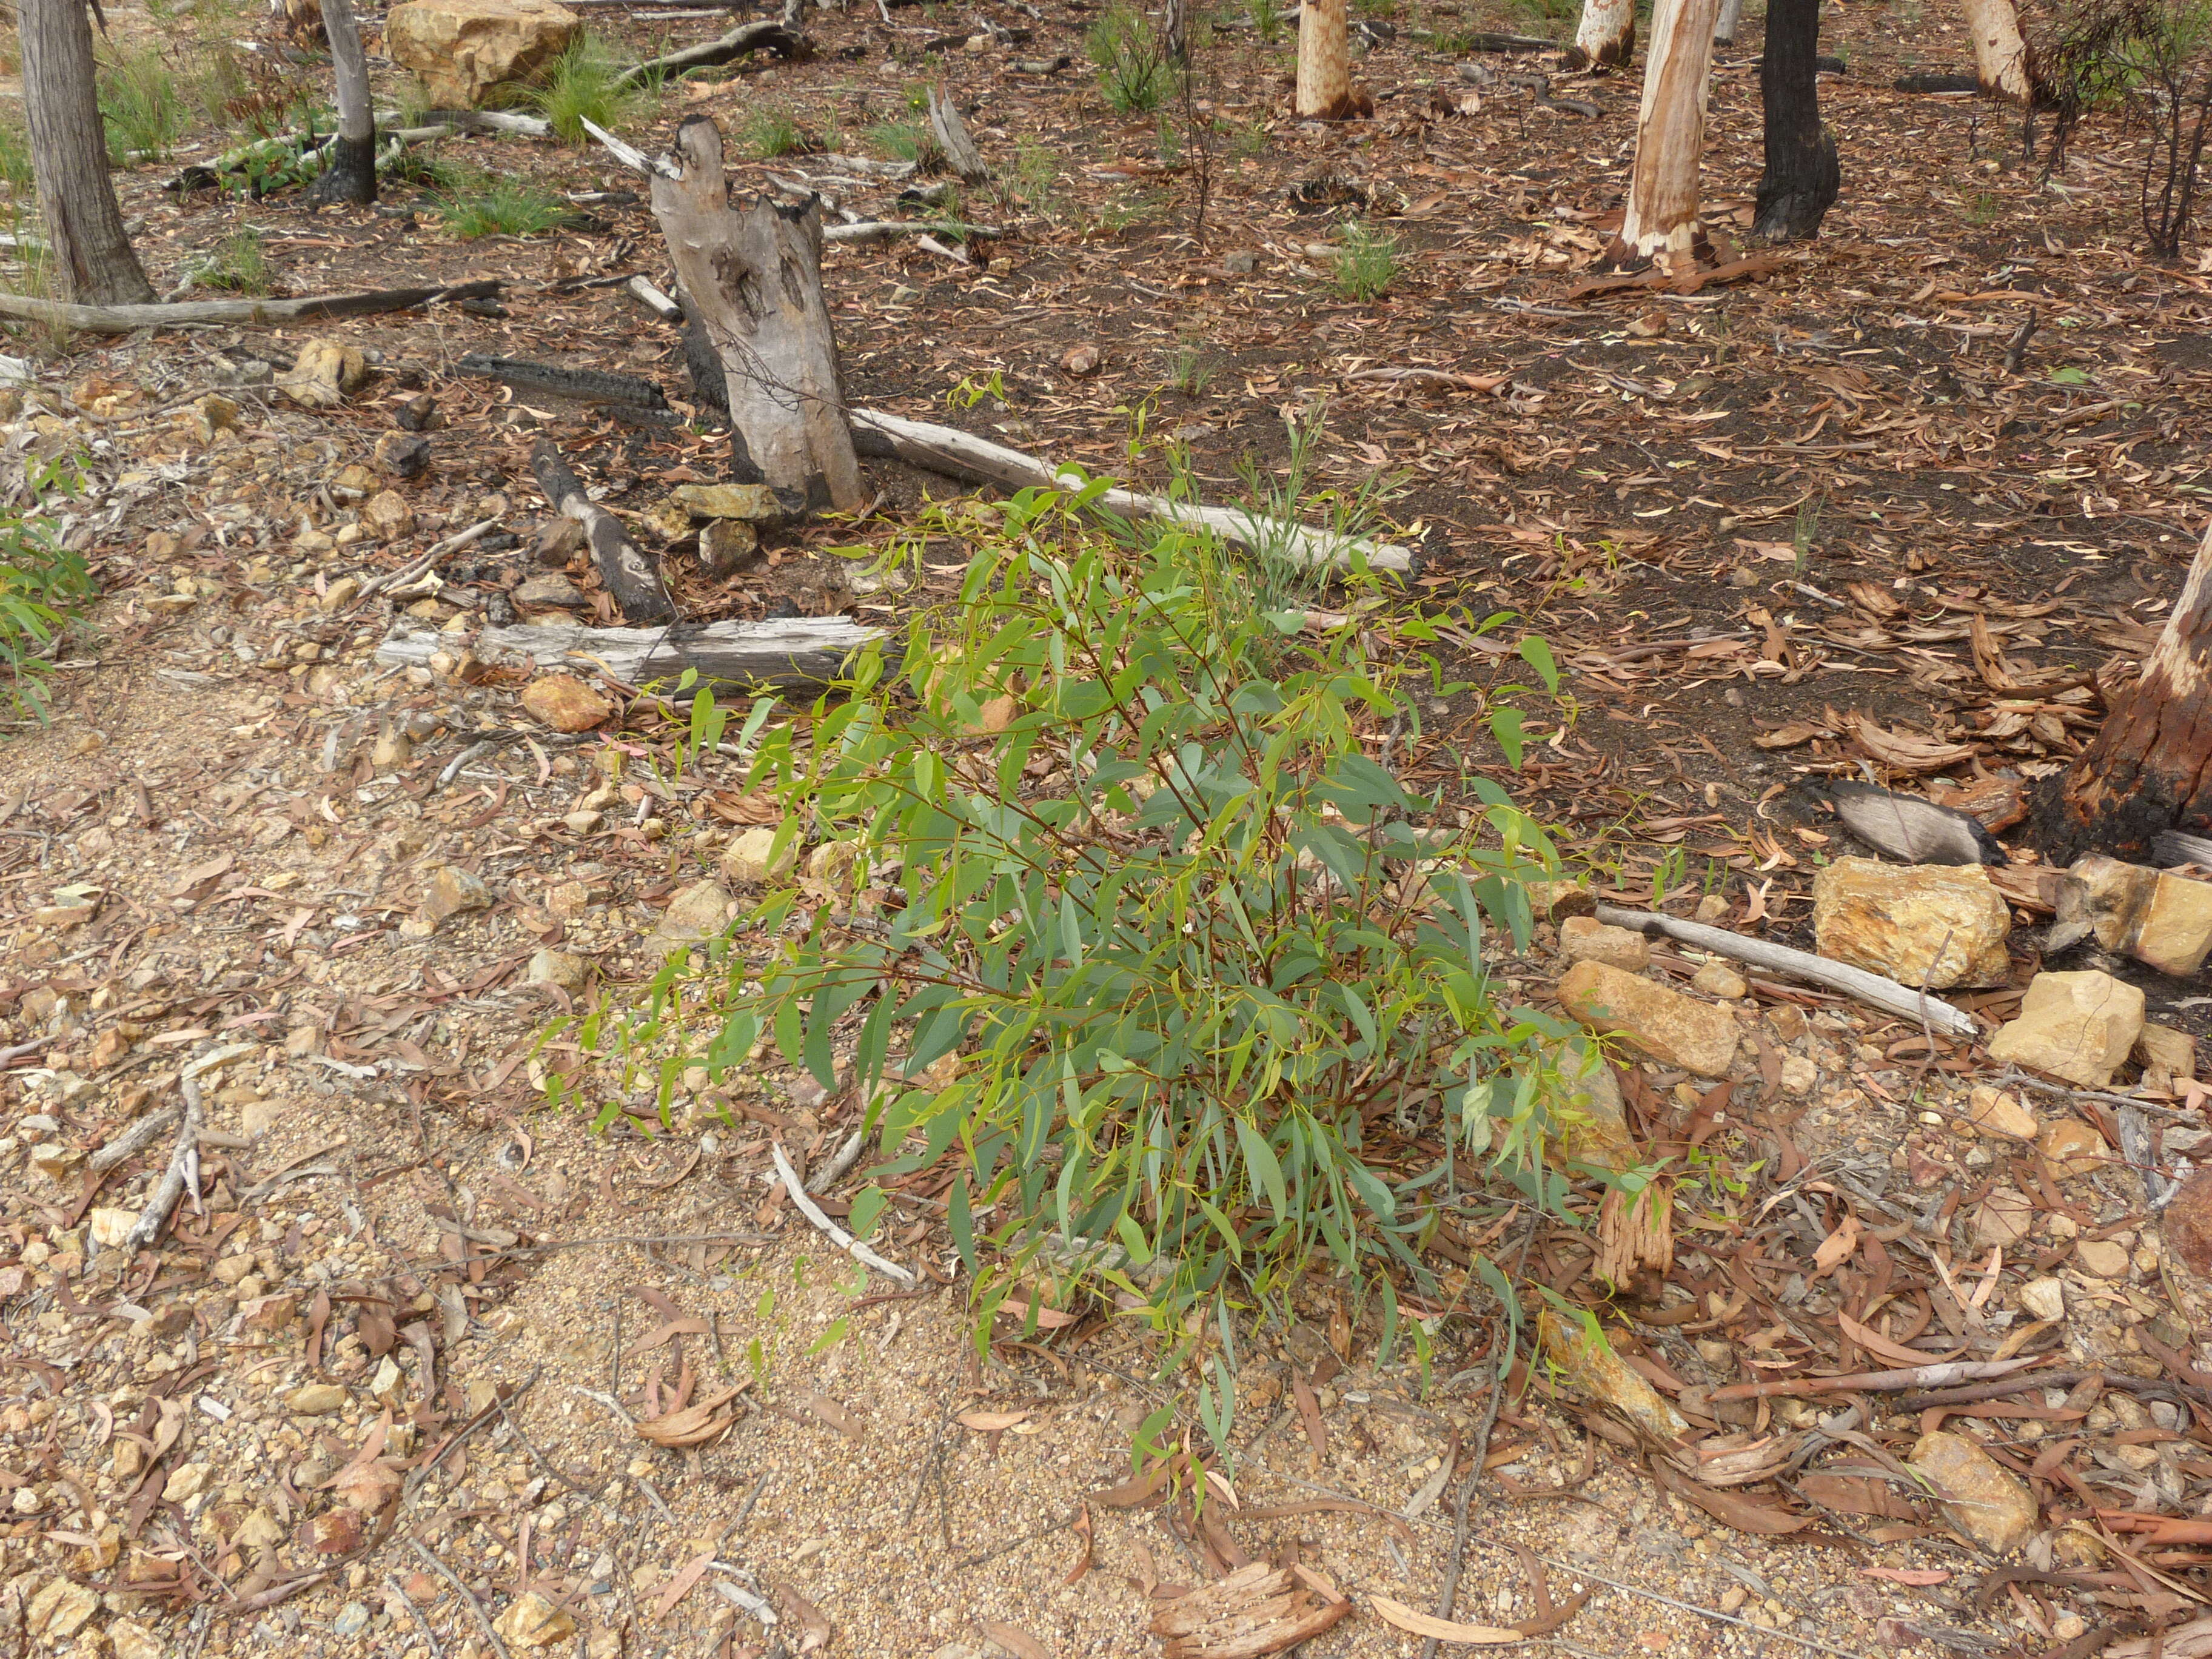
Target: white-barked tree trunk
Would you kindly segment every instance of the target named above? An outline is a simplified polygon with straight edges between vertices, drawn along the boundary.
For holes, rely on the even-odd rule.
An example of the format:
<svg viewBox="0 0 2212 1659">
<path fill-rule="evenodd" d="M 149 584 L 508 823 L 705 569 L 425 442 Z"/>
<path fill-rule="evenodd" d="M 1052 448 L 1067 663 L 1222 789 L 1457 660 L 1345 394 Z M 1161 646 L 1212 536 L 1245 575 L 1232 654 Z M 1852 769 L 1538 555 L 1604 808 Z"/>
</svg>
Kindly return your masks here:
<svg viewBox="0 0 2212 1659">
<path fill-rule="evenodd" d="M 1350 84 L 1346 0 L 1306 0 L 1301 9 L 1294 112 L 1303 119 L 1343 119 L 1352 112 L 1353 101 Z"/>
<path fill-rule="evenodd" d="M 1589 64 L 1610 67 L 1625 67 L 1632 58 L 1635 33 L 1635 0 L 1584 0 L 1575 40 L 1576 54 Z"/>
<path fill-rule="evenodd" d="M 1657 0 L 1643 85 L 1636 150 L 1625 220 L 1610 257 L 1620 264 L 1661 262 L 1670 267 L 1692 262 L 1705 238 L 1698 217 L 1698 185 L 1713 40 L 1720 0 Z"/>
<path fill-rule="evenodd" d="M 1965 15 L 1973 48 L 1977 76 L 1985 94 L 2022 102 L 2029 101 L 2032 92 L 2026 45 L 2020 29 L 2014 0 L 1964 0 Z"/>
</svg>

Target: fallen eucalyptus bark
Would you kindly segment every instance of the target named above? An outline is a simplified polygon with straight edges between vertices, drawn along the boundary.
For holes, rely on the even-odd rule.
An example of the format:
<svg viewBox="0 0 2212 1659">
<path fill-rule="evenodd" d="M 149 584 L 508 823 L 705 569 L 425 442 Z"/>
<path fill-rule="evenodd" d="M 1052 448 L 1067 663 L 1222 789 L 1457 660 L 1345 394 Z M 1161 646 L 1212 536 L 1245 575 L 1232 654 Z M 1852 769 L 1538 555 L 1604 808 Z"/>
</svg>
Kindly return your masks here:
<svg viewBox="0 0 2212 1659">
<path fill-rule="evenodd" d="M 1375 568 L 1408 573 L 1415 568 L 1415 553 L 1404 547 L 1308 527 L 1235 507 L 1209 507 L 1116 488 L 1098 498 L 1105 511 L 1130 518 L 1160 519 L 1208 530 L 1237 544 L 1310 566 L 1347 566 L 1356 554 Z M 851 410 L 855 447 L 863 454 L 888 455 L 951 477 L 992 483 L 1012 489 L 1064 487 L 1060 471 L 1045 461 L 953 428 L 871 410 Z"/>
<path fill-rule="evenodd" d="M 442 287 L 398 289 L 283 300 L 257 299 L 191 301 L 170 304 L 85 305 L 47 301 L 0 292 L 0 314 L 95 333 L 117 333 L 198 325 L 268 326 L 308 319 L 380 314 L 412 309 L 435 302 L 495 297 L 507 285 L 502 280 L 490 279 Z"/>
<path fill-rule="evenodd" d="M 1875 1372 L 1725 1385 L 1712 1390 L 1709 1399 L 1715 1402 L 1847 1391 L 1890 1391 L 1919 1388 L 1944 1388 L 1959 1383 L 2004 1376 L 2041 1363 L 2045 1356 L 2033 1355 L 1997 1361 L 1954 1361 Z"/>
<path fill-rule="evenodd" d="M 861 221 L 825 228 L 823 234 L 825 243 L 866 244 L 889 240 L 896 236 L 912 234 L 926 236 L 939 232 L 996 238 L 1005 234 L 1003 227 L 939 221 Z"/>
<path fill-rule="evenodd" d="M 120 1247 L 130 1253 L 150 1244 L 159 1237 L 182 1193 L 189 1187 L 197 1200 L 198 1194 L 198 1145 L 204 1121 L 204 1103 L 198 1080 L 199 1074 L 252 1051 L 252 1045 L 233 1044 L 203 1056 L 183 1067 L 179 1079 L 183 1102 L 177 1145 L 169 1165 Z"/>
<path fill-rule="evenodd" d="M 917 1275 L 904 1267 L 884 1258 L 832 1220 L 808 1194 L 779 1140 L 770 1142 L 772 1157 L 787 1197 L 802 1215 L 827 1237 L 857 1260 L 904 1285 L 912 1286 L 918 1283 Z"/>
<path fill-rule="evenodd" d="M 666 628 L 595 628 L 556 624 L 525 624 L 483 629 L 471 647 L 478 657 L 526 656 L 540 669 L 573 668 L 589 672 L 603 669 L 616 680 L 634 687 L 676 679 L 691 669 L 703 684 L 743 688 L 820 689 L 848 675 L 853 659 L 866 647 L 885 641 L 884 631 L 836 617 L 673 625 Z M 402 621 L 377 649 L 374 660 L 384 667 L 427 666 L 438 653 L 459 648 L 455 636 Z"/>
<path fill-rule="evenodd" d="M 471 353 L 460 358 L 455 366 L 460 374 L 495 380 L 528 395 L 566 399 L 614 408 L 647 419 L 672 423 L 678 419 L 658 384 L 637 377 L 592 369 L 579 369 L 519 359 Z"/>
<path fill-rule="evenodd" d="M 1595 910 L 1599 921 L 1642 933 L 1657 933 L 1686 944 L 1753 966 L 1822 984 L 1905 1018 L 1925 1022 L 1930 1030 L 1949 1036 L 1972 1037 L 1980 1030 L 1972 1017 L 1942 1000 L 1878 975 L 1798 950 L 1748 938 L 1726 930 L 1653 912 L 1636 911 L 1601 904 Z"/>
</svg>

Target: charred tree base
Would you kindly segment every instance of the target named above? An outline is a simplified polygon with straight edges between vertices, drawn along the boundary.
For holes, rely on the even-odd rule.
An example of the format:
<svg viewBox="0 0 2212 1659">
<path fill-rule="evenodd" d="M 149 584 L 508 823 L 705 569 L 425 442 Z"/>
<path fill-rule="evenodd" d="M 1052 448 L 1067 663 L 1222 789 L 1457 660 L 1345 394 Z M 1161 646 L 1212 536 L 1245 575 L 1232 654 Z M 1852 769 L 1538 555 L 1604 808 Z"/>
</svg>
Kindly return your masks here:
<svg viewBox="0 0 2212 1659">
<path fill-rule="evenodd" d="M 1816 236 L 1826 214 L 1839 195 L 1841 173 L 1834 137 L 1824 130 L 1810 153 L 1799 155 L 1778 178 L 1772 170 L 1762 179 L 1757 198 L 1753 233 L 1775 240 L 1808 239 Z"/>
<path fill-rule="evenodd" d="M 376 144 L 374 137 L 357 140 L 339 137 L 326 151 L 327 163 L 307 192 L 307 201 L 314 206 L 343 204 L 370 205 L 377 201 Z"/>
</svg>

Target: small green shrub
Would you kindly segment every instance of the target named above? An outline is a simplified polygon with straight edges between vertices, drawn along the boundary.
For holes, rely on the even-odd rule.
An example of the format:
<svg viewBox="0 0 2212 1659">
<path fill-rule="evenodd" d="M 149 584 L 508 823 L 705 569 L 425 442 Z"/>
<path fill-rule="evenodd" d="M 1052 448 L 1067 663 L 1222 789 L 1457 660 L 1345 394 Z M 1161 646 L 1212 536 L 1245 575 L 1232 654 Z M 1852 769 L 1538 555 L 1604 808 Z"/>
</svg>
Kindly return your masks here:
<svg viewBox="0 0 2212 1659">
<path fill-rule="evenodd" d="M 49 658 L 54 641 L 94 594 L 94 586 L 82 556 L 62 546 L 55 518 L 42 505 L 46 496 L 75 494 L 80 482 L 72 465 L 58 463 L 33 471 L 33 495 L 42 499 L 32 510 L 0 513 L 0 676 L 4 676 L 5 695 L 14 710 L 46 720 L 47 710 L 42 681 L 51 671 Z"/>
<path fill-rule="evenodd" d="M 406 145 L 380 167 L 381 177 L 390 181 L 414 185 L 428 191 L 450 192 L 465 182 L 465 171 L 440 154 L 434 143 Z"/>
<path fill-rule="evenodd" d="M 802 151 L 810 147 L 803 132 L 787 112 L 777 107 L 761 107 L 747 117 L 740 131 L 740 141 L 746 152 L 758 159 L 766 160 Z"/>
<path fill-rule="evenodd" d="M 179 95 L 176 76 L 159 47 L 149 46 L 131 51 L 99 70 L 96 88 L 111 161 L 119 167 L 137 160 L 164 161 L 187 129 L 187 112 Z"/>
<path fill-rule="evenodd" d="M 1283 40 L 1286 32 L 1286 21 L 1279 0 L 1252 0 L 1249 14 L 1255 33 L 1261 43 L 1273 46 Z"/>
<path fill-rule="evenodd" d="M 592 142 L 582 124 L 586 119 L 610 131 L 618 131 L 658 99 L 658 87 L 621 82 L 623 68 L 597 38 L 586 31 L 548 66 L 530 96 L 530 103 L 550 124 L 556 138 L 567 144 L 586 144 Z"/>
<path fill-rule="evenodd" d="M 1027 137 L 1018 139 L 1013 165 L 1000 175 L 1001 192 L 1010 202 L 1048 219 L 1054 216 L 1059 175 L 1059 160 L 1047 146 Z"/>
<path fill-rule="evenodd" d="M 1180 343 L 1166 354 L 1165 363 L 1170 386 L 1188 398 L 1201 397 L 1212 379 L 1214 369 L 1206 349 L 1196 342 L 1187 340 Z"/>
<path fill-rule="evenodd" d="M 1146 15 L 1116 3 L 1092 24 L 1085 37 L 1086 51 L 1098 70 L 1098 84 L 1109 106 L 1121 114 L 1152 113 L 1173 96 L 1176 83 L 1176 68 L 1159 31 Z"/>
<path fill-rule="evenodd" d="M 1339 228 L 1340 247 L 1332 257 L 1333 283 L 1342 296 L 1364 302 L 1378 299 L 1390 289 L 1397 275 L 1397 238 L 1386 232 L 1379 232 L 1363 222 L 1353 221 Z"/>
<path fill-rule="evenodd" d="M 452 190 L 435 198 L 435 209 L 444 226 L 465 240 L 495 234 L 530 236 L 554 228 L 565 220 L 568 214 L 556 196 L 532 182 L 505 175 L 468 175 Z"/>
<path fill-rule="evenodd" d="M 192 287 L 254 295 L 264 295 L 270 292 L 270 273 L 260 234 L 249 227 L 238 231 L 195 261 L 190 269 Z"/>
<path fill-rule="evenodd" d="M 1251 607 L 1233 551 L 1182 526 L 1103 532 L 1079 513 L 1105 486 L 1028 492 L 975 519 L 940 516 L 932 528 L 975 545 L 957 600 L 912 623 L 896 679 L 870 654 L 848 686 L 786 721 L 763 698 L 738 740 L 757 744 L 749 781 L 783 807 L 769 868 L 805 842 L 841 842 L 852 856 L 766 897 L 732 938 L 672 958 L 638 1006 L 611 1006 L 581 1023 L 581 1047 L 625 1060 L 623 1085 L 655 1077 L 664 1111 L 689 1066 L 718 1083 L 757 1073 L 764 1048 L 860 1101 L 880 1150 L 876 1179 L 942 1170 L 951 1240 L 973 1277 L 979 1339 L 1025 1279 L 1054 1299 L 1082 1279 L 1172 1324 L 1194 1304 L 1255 1300 L 1279 1310 L 1315 1267 L 1336 1271 L 1382 1299 L 1386 1351 L 1401 1334 L 1393 1279 L 1432 1285 L 1416 1248 L 1449 1190 L 1492 1162 L 1544 1204 L 1558 1201 L 1540 1156 L 1549 1128 L 1537 1044 L 1566 1028 L 1508 1002 L 1486 963 L 1507 937 L 1525 949 L 1534 924 L 1525 881 L 1557 867 L 1545 834 L 1486 781 L 1484 812 L 1463 829 L 1405 788 L 1370 751 L 1384 729 L 1412 730 L 1439 682 L 1414 617 L 1376 655 L 1370 626 Z M 849 1224 L 865 1235 L 886 1207 L 882 1188 L 855 1194 Z M 1384 600 L 1376 578 L 1352 571 L 1345 605 L 1354 615 Z"/>
<path fill-rule="evenodd" d="M 917 122 L 878 124 L 869 128 L 866 136 L 870 143 L 887 159 L 925 163 L 935 154 L 935 142 L 926 125 Z"/>
</svg>

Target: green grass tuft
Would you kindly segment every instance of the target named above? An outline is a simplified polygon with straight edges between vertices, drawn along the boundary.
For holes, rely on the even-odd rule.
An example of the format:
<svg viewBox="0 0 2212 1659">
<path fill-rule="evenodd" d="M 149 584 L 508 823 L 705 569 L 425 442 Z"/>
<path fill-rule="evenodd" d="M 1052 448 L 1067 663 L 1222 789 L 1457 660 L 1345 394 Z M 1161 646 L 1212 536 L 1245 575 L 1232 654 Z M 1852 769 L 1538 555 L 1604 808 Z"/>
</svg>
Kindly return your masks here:
<svg viewBox="0 0 2212 1659">
<path fill-rule="evenodd" d="M 1110 106 L 1122 115 L 1149 113 L 1159 109 L 1176 90 L 1176 70 L 1158 28 L 1141 13 L 1118 3 L 1109 8 L 1086 33 L 1085 47 L 1098 71 L 1098 86 Z"/>
<path fill-rule="evenodd" d="M 118 167 L 130 165 L 133 159 L 163 161 L 188 129 L 187 110 L 179 96 L 176 75 L 159 48 L 149 46 L 129 52 L 100 69 L 97 77 L 98 95 L 111 161 Z"/>
<path fill-rule="evenodd" d="M 1332 279 L 1340 295 L 1364 302 L 1375 301 L 1389 291 L 1397 275 L 1397 238 L 1386 232 L 1379 232 L 1362 222 L 1353 221 L 1340 227 L 1339 234 L 1341 246 L 1333 257 Z"/>
<path fill-rule="evenodd" d="M 250 228 L 243 228 L 196 260 L 191 270 L 192 287 L 251 295 L 265 295 L 270 292 L 271 276 L 260 233 Z"/>
<path fill-rule="evenodd" d="M 779 107 L 763 106 L 749 114 L 740 130 L 740 142 L 745 151 L 757 159 L 767 160 L 805 151 L 811 148 L 805 134 L 787 112 Z"/>
<path fill-rule="evenodd" d="M 658 100 L 658 85 L 619 83 L 623 68 L 596 38 L 586 32 L 548 67 L 530 99 L 537 110 L 550 122 L 559 142 L 577 146 L 592 142 L 582 123 L 586 119 L 609 131 L 619 131 Z"/>
<path fill-rule="evenodd" d="M 533 183 L 507 176 L 473 175 L 436 198 L 436 210 L 446 227 L 464 240 L 498 234 L 529 237 L 556 228 L 567 218 L 567 212 L 556 197 Z"/>
</svg>

